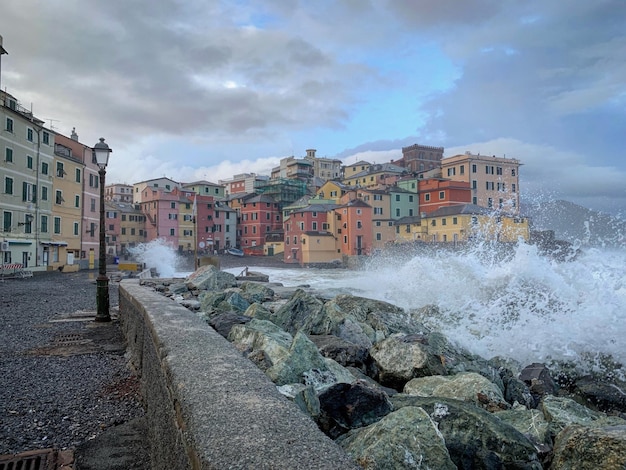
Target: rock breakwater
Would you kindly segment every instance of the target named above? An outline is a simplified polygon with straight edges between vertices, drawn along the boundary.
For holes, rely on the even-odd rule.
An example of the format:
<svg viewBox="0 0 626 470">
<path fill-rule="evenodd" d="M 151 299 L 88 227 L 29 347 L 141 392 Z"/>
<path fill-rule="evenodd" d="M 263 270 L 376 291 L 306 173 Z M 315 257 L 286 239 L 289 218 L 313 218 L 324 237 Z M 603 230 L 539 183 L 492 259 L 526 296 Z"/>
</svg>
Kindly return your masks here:
<svg viewBox="0 0 626 470">
<path fill-rule="evenodd" d="M 626 464 L 626 406 L 619 391 L 626 388 L 615 379 L 557 374 L 541 364 L 522 365 L 511 360 L 482 358 L 450 342 L 444 335 L 420 321 L 431 307 L 411 313 L 389 303 L 350 295 L 328 296 L 305 287 L 287 288 L 277 284 L 243 281 L 207 265 L 183 280 L 154 279 L 142 281 L 205 319 L 274 382 L 281 393 L 291 399 L 364 468 L 515 468 L 523 469 L 560 468 L 623 468 Z"/>
</svg>

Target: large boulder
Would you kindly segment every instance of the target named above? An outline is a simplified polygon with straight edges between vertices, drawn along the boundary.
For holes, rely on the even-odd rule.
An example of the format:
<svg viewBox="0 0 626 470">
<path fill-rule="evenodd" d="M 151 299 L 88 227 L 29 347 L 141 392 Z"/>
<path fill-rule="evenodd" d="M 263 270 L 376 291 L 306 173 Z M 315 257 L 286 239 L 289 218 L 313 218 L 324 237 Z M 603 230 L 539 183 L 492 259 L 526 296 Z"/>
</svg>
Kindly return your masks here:
<svg viewBox="0 0 626 470">
<path fill-rule="evenodd" d="M 251 303 L 258 302 L 262 302 L 273 299 L 275 294 L 273 290 L 263 283 L 245 281 L 239 284 L 239 285 L 244 297 Z"/>
<path fill-rule="evenodd" d="M 325 357 L 331 358 L 340 364 L 347 367 L 357 367 L 365 371 L 370 361 L 369 352 L 367 348 L 358 345 L 342 339 L 334 335 L 310 335 L 309 337 L 313 343 L 317 346 L 321 354 Z"/>
<path fill-rule="evenodd" d="M 298 405 L 299 408 L 304 412 L 308 414 L 315 420 L 319 419 L 320 411 L 320 403 L 315 389 L 310 385 L 296 383 L 298 384 L 288 384 L 280 386 L 277 386 L 277 390 L 284 396 Z"/>
<path fill-rule="evenodd" d="M 271 314 L 270 310 L 267 309 L 263 304 L 257 303 L 252 303 L 244 313 L 245 315 L 253 318 L 262 319 L 268 319 Z"/>
<path fill-rule="evenodd" d="M 285 359 L 290 353 L 290 348 L 293 341 L 293 337 L 276 325 L 271 322 L 264 320 L 259 320 L 255 318 L 246 324 L 239 324 L 232 327 L 228 336 L 228 340 L 232 342 L 237 349 L 241 351 L 262 370 L 265 371 L 274 365 Z"/>
<path fill-rule="evenodd" d="M 374 388 L 362 381 L 357 381 L 351 384 L 339 383 L 331 386 L 319 395 L 320 411 L 319 423 L 322 430 L 328 434 L 331 438 L 335 438 L 351 429 L 366 426 L 376 422 L 392 411 L 392 406 L 386 394 L 380 390 Z"/>
<path fill-rule="evenodd" d="M 321 320 L 324 303 L 314 296 L 299 288 L 293 295 L 291 299 L 274 312 L 270 312 L 270 316 L 266 318 L 282 328 L 289 333 L 294 334 L 300 330 L 306 333 L 310 333 L 313 325 Z"/>
<path fill-rule="evenodd" d="M 626 424 L 626 421 L 616 417 L 612 417 L 586 407 L 567 397 L 557 397 L 550 395 L 545 395 L 542 400 L 539 407 L 543 413 L 545 418 L 549 423 L 549 428 L 553 438 L 561 432 L 566 427 L 573 424 L 588 426 L 596 426 L 618 424 Z"/>
<path fill-rule="evenodd" d="M 250 303 L 242 294 L 241 290 L 237 288 L 230 288 L 222 291 L 204 291 L 198 296 L 201 311 L 210 316 L 221 313 L 232 311 L 243 313 L 250 307 Z"/>
<path fill-rule="evenodd" d="M 357 323 L 367 325 L 372 335 L 369 339 L 374 343 L 394 333 L 404 332 L 413 333 L 423 332 L 424 327 L 411 319 L 403 309 L 387 302 L 346 294 L 341 294 L 328 301 L 325 306 L 325 311 L 330 327 L 326 332 L 336 334 L 336 328 L 347 318 L 351 318 Z"/>
<path fill-rule="evenodd" d="M 209 325 L 217 331 L 222 337 L 228 338 L 233 326 L 248 323 L 251 319 L 251 318 L 233 311 L 227 312 L 216 315 L 208 319 Z"/>
<path fill-rule="evenodd" d="M 626 425 L 615 426 L 590 427 L 579 425 L 571 425 L 564 429 L 558 436 L 555 442 L 553 459 L 551 468 L 562 470 L 580 470 L 621 469 L 626 468 Z"/>
<path fill-rule="evenodd" d="M 546 455 L 552 450 L 552 440 L 549 428 L 549 424 L 545 419 L 541 411 L 534 409 L 527 409 L 520 405 L 512 409 L 503 411 L 496 412 L 495 415 L 503 421 L 512 426 L 528 438 L 532 442 L 542 455 Z"/>
<path fill-rule="evenodd" d="M 396 410 L 407 406 L 423 408 L 436 423 L 443 437 L 451 458 L 457 468 L 470 469 L 509 469 L 540 470 L 542 466 L 538 459 L 537 452 L 530 440 L 516 429 L 485 410 L 468 403 L 453 399 L 437 397 L 421 397 L 399 394 L 389 398 Z"/>
<path fill-rule="evenodd" d="M 303 381 L 303 374 L 312 369 L 327 370 L 326 362 L 315 346 L 303 332 L 298 331 L 295 336 L 286 356 L 265 371 L 269 378 L 277 385 L 282 385 L 292 383 L 297 383 Z"/>
<path fill-rule="evenodd" d="M 605 412 L 616 412 L 626 413 L 626 393 L 623 392 L 626 390 L 626 382 L 615 379 L 609 379 L 590 376 L 585 376 L 575 380 L 574 393 L 587 403 L 599 410 Z"/>
<path fill-rule="evenodd" d="M 379 421 L 364 428 L 354 430 L 341 437 L 337 441 L 346 452 L 353 457 L 360 466 L 366 469 L 425 469 L 452 470 L 457 468 L 451 459 L 441 434 L 437 431 L 437 426 L 423 409 L 416 407 L 406 407 L 389 414 Z"/>
<path fill-rule="evenodd" d="M 509 404 L 505 401 L 501 391 L 497 386 L 486 378 L 479 374 L 474 372 L 466 372 L 446 377 L 436 376 L 417 378 L 410 380 L 404 387 L 403 392 L 410 395 L 444 397 L 458 399 L 464 401 L 470 402 L 491 411 L 501 410 L 509 408 Z"/>
<path fill-rule="evenodd" d="M 374 345 L 370 351 L 372 357 L 378 370 L 378 381 L 384 385 L 401 390 L 408 381 L 416 377 L 435 375 L 443 375 L 447 374 L 443 358 L 439 355 L 434 353 L 429 344 L 428 337 L 421 335 L 409 335 L 396 333 Z"/>
<path fill-rule="evenodd" d="M 200 268 L 186 278 L 185 282 L 189 290 L 214 290 L 212 291 L 222 290 L 231 287 L 236 287 L 237 283 L 236 278 L 233 274 L 227 272 L 221 271 L 213 265 L 207 265 Z"/>
</svg>

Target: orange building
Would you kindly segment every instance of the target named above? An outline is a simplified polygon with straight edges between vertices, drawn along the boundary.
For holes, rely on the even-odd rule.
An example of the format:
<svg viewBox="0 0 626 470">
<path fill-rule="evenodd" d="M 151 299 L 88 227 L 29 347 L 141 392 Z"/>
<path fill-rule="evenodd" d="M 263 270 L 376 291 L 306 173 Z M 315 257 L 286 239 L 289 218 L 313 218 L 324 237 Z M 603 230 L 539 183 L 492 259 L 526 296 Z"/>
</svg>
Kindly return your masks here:
<svg viewBox="0 0 626 470">
<path fill-rule="evenodd" d="M 468 182 L 437 178 L 432 178 L 418 181 L 419 209 L 420 213 L 430 213 L 442 207 L 469 203 L 471 200 L 471 188 Z"/>
<path fill-rule="evenodd" d="M 349 256 L 353 256 L 370 254 L 373 245 L 372 240 L 373 229 L 372 224 L 372 208 L 369 204 L 357 199 L 349 202 L 333 210 L 334 214 L 331 220 L 332 231 L 337 238 L 341 254 Z"/>
</svg>

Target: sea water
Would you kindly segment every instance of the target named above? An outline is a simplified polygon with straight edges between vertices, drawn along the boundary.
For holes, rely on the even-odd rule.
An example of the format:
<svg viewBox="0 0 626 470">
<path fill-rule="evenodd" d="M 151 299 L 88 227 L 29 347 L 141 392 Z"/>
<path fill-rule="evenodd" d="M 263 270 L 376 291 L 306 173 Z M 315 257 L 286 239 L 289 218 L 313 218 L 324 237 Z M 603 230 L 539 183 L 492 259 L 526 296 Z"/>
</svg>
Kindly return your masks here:
<svg viewBox="0 0 626 470">
<path fill-rule="evenodd" d="M 345 293 L 386 301 L 401 307 L 410 312 L 429 305 L 436 306 L 435 313 L 420 320 L 447 335 L 449 339 L 486 358 L 497 356 L 515 359 L 524 365 L 536 362 L 555 364 L 562 362 L 574 363 L 585 369 L 621 374 L 620 364 L 626 363 L 626 253 L 623 249 L 585 248 L 572 261 L 558 261 L 539 253 L 536 246 L 520 243 L 505 256 L 494 256 L 490 245 L 478 245 L 469 250 L 372 256 L 360 270 L 253 267 L 255 271 L 267 274 L 272 282 L 279 282 L 287 286 L 307 285 L 333 295 Z M 245 257 L 241 266 L 226 270 L 238 275 L 245 266 Z"/>
</svg>

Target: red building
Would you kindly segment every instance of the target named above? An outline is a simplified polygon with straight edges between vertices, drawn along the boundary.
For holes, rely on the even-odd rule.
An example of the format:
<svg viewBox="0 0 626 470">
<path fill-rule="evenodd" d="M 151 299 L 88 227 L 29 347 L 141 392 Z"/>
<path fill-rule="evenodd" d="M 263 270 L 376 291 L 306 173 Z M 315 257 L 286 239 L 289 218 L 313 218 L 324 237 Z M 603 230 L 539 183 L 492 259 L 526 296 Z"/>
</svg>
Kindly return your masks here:
<svg viewBox="0 0 626 470">
<path fill-rule="evenodd" d="M 262 247 L 265 242 L 266 236 L 272 232 L 282 232 L 282 214 L 278 203 L 270 195 L 254 195 L 243 200 L 240 210 L 241 249 L 256 247 Z"/>
<path fill-rule="evenodd" d="M 470 183 L 468 182 L 437 178 L 431 178 L 418 181 L 419 209 L 420 213 L 430 213 L 442 207 L 451 206 L 461 204 L 466 204 L 471 202 L 471 192 Z"/>
</svg>

